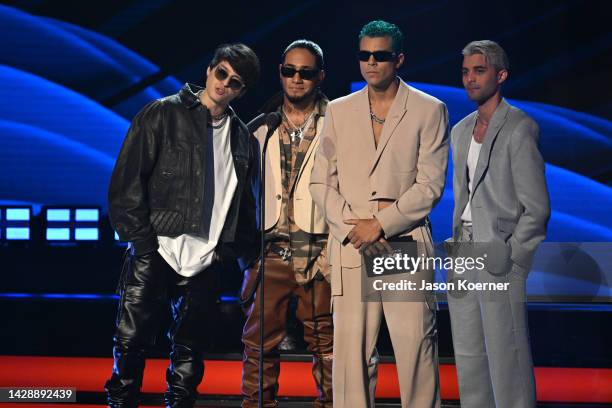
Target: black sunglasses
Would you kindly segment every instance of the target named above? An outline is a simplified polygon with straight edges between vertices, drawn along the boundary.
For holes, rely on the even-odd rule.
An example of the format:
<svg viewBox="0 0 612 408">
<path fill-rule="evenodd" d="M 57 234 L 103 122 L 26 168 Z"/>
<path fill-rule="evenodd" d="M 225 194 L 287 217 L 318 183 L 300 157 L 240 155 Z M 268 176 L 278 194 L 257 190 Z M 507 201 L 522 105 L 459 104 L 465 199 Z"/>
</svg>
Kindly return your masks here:
<svg viewBox="0 0 612 408">
<path fill-rule="evenodd" d="M 214 73 L 217 80 L 221 81 L 225 81 L 229 77 L 229 73 L 219 64 L 215 69 Z M 239 91 L 245 86 L 243 82 L 233 77 L 231 77 L 228 83 L 229 88 L 234 91 Z"/>
<path fill-rule="evenodd" d="M 281 66 L 280 72 L 282 76 L 288 78 L 292 78 L 297 72 L 303 80 L 311 80 L 315 78 L 319 73 L 320 69 L 303 69 L 297 70 L 294 68 L 285 66 Z"/>
<path fill-rule="evenodd" d="M 383 51 L 377 51 L 369 52 L 371 51 L 360 50 L 357 54 L 358 59 L 363 62 L 369 61 L 370 56 L 374 56 L 375 61 L 380 62 L 386 62 L 394 60 L 396 57 L 396 53 L 391 51 L 381 50 Z"/>
</svg>

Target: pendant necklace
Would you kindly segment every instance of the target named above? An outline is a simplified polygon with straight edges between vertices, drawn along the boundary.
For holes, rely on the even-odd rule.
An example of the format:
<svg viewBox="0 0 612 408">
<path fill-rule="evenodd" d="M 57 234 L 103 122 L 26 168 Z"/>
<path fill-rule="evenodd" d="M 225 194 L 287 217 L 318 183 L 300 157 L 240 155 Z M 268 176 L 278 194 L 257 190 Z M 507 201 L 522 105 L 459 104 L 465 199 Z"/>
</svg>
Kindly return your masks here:
<svg viewBox="0 0 612 408">
<path fill-rule="evenodd" d="M 310 125 L 314 116 L 314 109 L 310 114 L 301 126 L 297 126 L 290 120 L 288 116 L 282 108 L 283 117 L 284 116 L 293 129 L 289 134 L 289 135 L 293 144 L 298 137 L 301 141 L 304 135 L 304 133 Z"/>
</svg>

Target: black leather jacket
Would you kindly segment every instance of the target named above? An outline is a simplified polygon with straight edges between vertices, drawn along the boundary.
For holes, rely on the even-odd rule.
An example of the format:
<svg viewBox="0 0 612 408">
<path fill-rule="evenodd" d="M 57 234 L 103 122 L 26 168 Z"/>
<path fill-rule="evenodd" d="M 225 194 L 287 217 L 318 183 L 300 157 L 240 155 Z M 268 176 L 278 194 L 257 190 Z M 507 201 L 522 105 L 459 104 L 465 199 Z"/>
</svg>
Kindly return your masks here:
<svg viewBox="0 0 612 408">
<path fill-rule="evenodd" d="M 110 219 L 121 240 L 131 242 L 135 255 L 155 251 L 158 247 L 157 235 L 174 237 L 186 233 L 206 237 L 208 232 L 201 232 L 202 217 L 203 185 L 205 167 L 203 159 L 206 155 L 207 109 L 200 103 L 196 94 L 201 88 L 191 84 L 185 84 L 179 93 L 151 102 L 136 115 L 132 122 L 113 171 L 108 194 Z M 256 203 L 253 191 L 258 175 L 258 145 L 242 121 L 228 107 L 231 124 L 230 144 L 238 183 L 222 231 L 217 251 L 222 258 L 226 255 L 246 255 L 247 262 L 256 255 L 258 242 L 256 219 Z"/>
</svg>

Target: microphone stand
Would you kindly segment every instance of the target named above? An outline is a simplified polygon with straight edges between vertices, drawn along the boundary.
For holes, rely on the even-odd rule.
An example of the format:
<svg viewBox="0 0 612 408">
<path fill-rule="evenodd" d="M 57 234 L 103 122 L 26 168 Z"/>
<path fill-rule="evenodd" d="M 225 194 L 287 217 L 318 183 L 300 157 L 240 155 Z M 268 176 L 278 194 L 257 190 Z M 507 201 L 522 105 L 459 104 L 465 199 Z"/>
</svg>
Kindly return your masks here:
<svg viewBox="0 0 612 408">
<path fill-rule="evenodd" d="M 259 298 L 259 362 L 258 371 L 259 375 L 258 394 L 258 402 L 259 408 L 264 408 L 263 395 L 263 377 L 264 355 L 264 285 L 265 263 L 265 192 L 266 156 L 268 141 L 280 123 L 282 117 L 277 113 L 271 113 L 265 117 L 268 129 L 262 149 L 262 155 L 260 167 L 261 169 L 261 179 L 259 200 L 260 238 L 260 261 L 258 271 L 258 278 L 260 287 Z"/>
</svg>

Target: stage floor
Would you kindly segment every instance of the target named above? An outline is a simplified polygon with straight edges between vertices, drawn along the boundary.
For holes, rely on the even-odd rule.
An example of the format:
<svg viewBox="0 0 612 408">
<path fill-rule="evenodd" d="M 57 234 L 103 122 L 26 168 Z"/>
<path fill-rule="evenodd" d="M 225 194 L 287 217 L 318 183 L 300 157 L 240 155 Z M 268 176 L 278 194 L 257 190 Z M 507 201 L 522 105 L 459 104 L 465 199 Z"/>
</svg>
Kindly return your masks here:
<svg viewBox="0 0 612 408">
<path fill-rule="evenodd" d="M 69 387 L 77 389 L 77 402 L 104 403 L 103 386 L 111 371 L 112 359 L 107 358 L 22 356 L 0 356 L 0 384 L 5 387 Z M 612 369 L 602 368 L 579 368 L 535 367 L 538 402 L 552 404 L 608 404 L 612 407 Z M 206 359 L 205 364 L 205 377 L 198 390 L 201 395 L 198 406 L 239 406 L 239 400 L 242 365 L 237 355 L 227 355 L 220 359 Z M 293 355 L 284 356 L 281 367 L 279 396 L 285 400 L 284 406 L 301 406 L 305 400 L 316 395 L 308 355 Z M 165 389 L 165 371 L 168 361 L 161 359 L 148 359 L 146 367 L 142 390 L 146 395 L 142 402 L 161 403 L 161 395 Z M 394 404 L 399 400 L 399 390 L 395 366 L 389 357 L 379 365 L 379 378 L 376 395 L 381 404 Z M 443 361 L 440 365 L 441 396 L 446 403 L 451 405 L 458 400 L 458 388 L 454 364 Z"/>
</svg>

